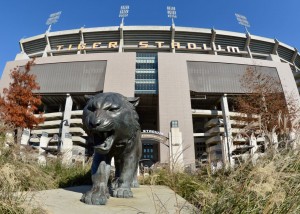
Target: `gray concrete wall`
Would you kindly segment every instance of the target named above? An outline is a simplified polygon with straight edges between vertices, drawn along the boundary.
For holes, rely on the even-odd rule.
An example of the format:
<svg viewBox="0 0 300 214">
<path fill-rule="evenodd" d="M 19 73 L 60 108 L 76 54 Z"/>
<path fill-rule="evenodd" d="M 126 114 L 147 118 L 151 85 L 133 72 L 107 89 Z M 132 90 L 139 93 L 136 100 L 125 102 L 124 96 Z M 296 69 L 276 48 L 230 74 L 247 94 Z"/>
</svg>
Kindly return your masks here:
<svg viewBox="0 0 300 214">
<path fill-rule="evenodd" d="M 187 61 L 219 62 L 220 63 L 231 63 L 245 65 L 253 65 L 271 67 L 276 68 L 286 97 L 292 95 L 298 103 L 300 103 L 300 99 L 295 81 L 291 70 L 288 64 L 280 62 L 280 60 L 277 56 L 273 56 L 271 61 L 246 58 L 223 56 L 219 56 L 199 54 L 189 54 L 179 53 L 175 54 L 169 53 L 158 53 L 158 66 L 159 88 L 159 128 L 161 132 L 166 133 L 170 130 L 170 120 L 178 120 L 180 129 L 183 134 L 183 148 L 185 149 L 183 158 L 186 164 L 192 163 L 195 158 L 192 119 L 189 84 L 187 66 Z M 160 145 L 161 159 L 162 162 L 168 162 L 168 158 L 167 148 Z"/>
<path fill-rule="evenodd" d="M 126 96 L 134 96 L 135 66 L 135 53 L 96 53 L 98 54 L 75 55 L 55 56 L 51 57 L 37 58 L 35 62 L 37 64 L 60 63 L 66 62 L 81 61 L 93 61 L 106 60 L 107 64 L 104 87 L 104 92 L 117 92 L 122 94 Z M 3 72 L 0 84 L 0 91 L 2 92 L 3 88 L 9 86 L 10 78 L 9 76 L 10 70 L 18 66 L 22 66 L 28 62 L 28 60 L 18 60 L 16 61 L 12 61 L 7 63 L 5 68 Z"/>
</svg>

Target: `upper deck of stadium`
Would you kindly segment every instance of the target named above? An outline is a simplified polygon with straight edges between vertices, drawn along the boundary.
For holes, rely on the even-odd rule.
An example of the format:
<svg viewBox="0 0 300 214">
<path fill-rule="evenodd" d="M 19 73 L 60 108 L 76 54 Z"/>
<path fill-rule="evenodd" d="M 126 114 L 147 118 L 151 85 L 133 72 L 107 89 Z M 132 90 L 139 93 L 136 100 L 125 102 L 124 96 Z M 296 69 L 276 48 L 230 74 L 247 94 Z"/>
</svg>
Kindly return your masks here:
<svg viewBox="0 0 300 214">
<path fill-rule="evenodd" d="M 272 39 L 253 35 L 249 33 L 240 33 L 220 30 L 199 28 L 167 26 L 114 26 L 110 27 L 83 28 L 53 32 L 49 32 L 28 38 L 20 40 L 21 51 L 31 58 L 34 57 L 66 55 L 82 53 L 83 54 L 117 52 L 170 52 L 183 53 L 210 54 L 253 58 L 267 60 L 270 54 L 274 54 L 279 56 L 283 62 L 289 63 L 294 71 L 300 70 L 300 55 L 297 49 L 281 42 L 276 39 Z"/>
</svg>

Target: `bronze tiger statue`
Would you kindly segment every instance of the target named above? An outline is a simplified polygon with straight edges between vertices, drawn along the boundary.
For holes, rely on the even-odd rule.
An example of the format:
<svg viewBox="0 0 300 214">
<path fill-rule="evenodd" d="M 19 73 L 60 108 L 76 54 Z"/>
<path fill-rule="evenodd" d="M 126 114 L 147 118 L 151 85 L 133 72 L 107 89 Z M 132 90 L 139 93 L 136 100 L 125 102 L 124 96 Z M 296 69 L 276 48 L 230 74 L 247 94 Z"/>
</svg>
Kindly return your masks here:
<svg viewBox="0 0 300 214">
<path fill-rule="evenodd" d="M 115 175 L 117 177 L 111 186 L 112 197 L 126 198 L 133 197 L 130 185 L 137 186 L 136 176 L 138 165 L 141 155 L 142 148 L 141 139 L 141 132 L 138 120 L 139 118 L 135 108 L 138 104 L 140 98 L 129 98 L 117 93 L 100 93 L 90 98 L 87 103 L 83 111 L 82 122 L 83 120 L 83 127 L 89 138 L 88 143 L 92 143 L 94 150 L 94 156 L 91 169 L 92 173 L 92 180 L 93 184 L 92 189 L 84 194 L 81 199 L 84 203 L 98 205 L 105 205 L 109 196 L 109 191 L 108 182 L 110 171 L 111 160 L 114 156 L 116 171 Z"/>
</svg>

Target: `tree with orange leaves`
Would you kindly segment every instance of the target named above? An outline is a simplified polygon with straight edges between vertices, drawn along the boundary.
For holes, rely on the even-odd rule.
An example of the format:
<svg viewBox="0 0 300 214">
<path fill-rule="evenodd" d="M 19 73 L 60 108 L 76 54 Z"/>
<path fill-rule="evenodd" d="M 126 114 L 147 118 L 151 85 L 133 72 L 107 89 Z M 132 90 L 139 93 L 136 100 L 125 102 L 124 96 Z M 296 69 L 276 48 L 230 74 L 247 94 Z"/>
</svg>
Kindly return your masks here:
<svg viewBox="0 0 300 214">
<path fill-rule="evenodd" d="M 36 125 L 44 121 L 44 118 L 42 118 L 42 115 L 39 117 L 34 116 L 34 114 L 42 103 L 40 96 L 33 92 L 40 89 L 39 85 L 36 81 L 36 76 L 30 73 L 31 68 L 34 64 L 34 60 L 30 60 L 24 67 L 17 67 L 11 70 L 10 76 L 12 81 L 9 85 L 9 88 L 3 88 L 3 96 L 0 97 L 0 102 L 1 116 L 5 123 L 13 124 L 17 128 L 18 132 L 17 142 L 20 143 L 20 138 L 21 132 L 23 128 L 27 128 L 32 129 Z"/>
</svg>

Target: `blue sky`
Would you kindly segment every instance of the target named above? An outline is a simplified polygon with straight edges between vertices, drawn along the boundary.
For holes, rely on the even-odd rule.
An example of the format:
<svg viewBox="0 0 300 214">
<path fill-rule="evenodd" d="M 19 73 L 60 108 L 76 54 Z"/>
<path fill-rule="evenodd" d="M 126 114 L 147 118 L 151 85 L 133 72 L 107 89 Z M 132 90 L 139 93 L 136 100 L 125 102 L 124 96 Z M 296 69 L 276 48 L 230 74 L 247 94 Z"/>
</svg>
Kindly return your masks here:
<svg viewBox="0 0 300 214">
<path fill-rule="evenodd" d="M 238 13 L 246 15 L 252 27 L 249 30 L 251 34 L 271 38 L 276 38 L 280 41 L 297 48 L 300 50 L 300 18 L 299 14 L 300 0 L 252 0 L 250 1 L 244 0 L 136 0 L 29 0 L 1 0 L 0 5 L 1 10 L 0 17 L 0 24 L 1 28 L 0 39 L 1 43 L 0 48 L 0 75 L 1 75 L 6 62 L 14 60 L 15 55 L 20 51 L 18 42 L 21 38 L 25 38 L 44 33 L 47 29 L 45 22 L 50 14 L 59 11 L 63 11 L 59 22 L 53 25 L 52 31 L 56 31 L 86 27 L 116 26 L 120 24 L 120 20 L 118 17 L 120 5 L 130 5 L 130 10 L 129 15 L 125 21 L 125 25 L 161 25 L 165 26 L 171 24 L 171 20 L 167 18 L 166 9 L 167 6 L 175 6 L 177 11 L 178 18 L 174 21 L 177 26 L 208 28 L 240 32 L 244 32 L 243 28 L 237 24 L 234 14 Z"/>
</svg>

